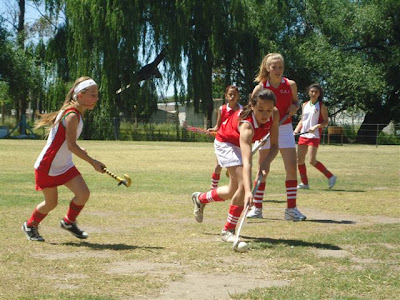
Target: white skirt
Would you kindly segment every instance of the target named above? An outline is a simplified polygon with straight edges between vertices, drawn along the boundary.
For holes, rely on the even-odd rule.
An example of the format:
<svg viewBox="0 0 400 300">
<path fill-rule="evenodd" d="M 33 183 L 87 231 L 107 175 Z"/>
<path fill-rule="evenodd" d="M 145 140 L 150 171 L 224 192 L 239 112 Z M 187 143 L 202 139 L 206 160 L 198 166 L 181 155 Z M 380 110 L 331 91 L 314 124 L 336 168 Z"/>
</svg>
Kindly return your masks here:
<svg viewBox="0 0 400 300">
<path fill-rule="evenodd" d="M 224 168 L 235 166 L 239 166 L 243 164 L 242 161 L 242 156 L 240 147 L 234 145 L 230 143 L 222 142 L 219 141 L 215 139 L 214 142 L 214 148 L 218 163 L 221 167 L 226 167 Z"/>
<path fill-rule="evenodd" d="M 296 147 L 295 139 L 293 133 L 293 128 L 291 123 L 290 123 L 279 126 L 279 137 L 278 141 L 279 145 L 279 149 L 290 148 L 296 148 Z M 270 140 L 268 139 L 264 146 L 261 147 L 260 150 L 265 149 L 270 149 Z M 256 140 L 255 145 L 256 145 L 260 142 Z"/>
</svg>

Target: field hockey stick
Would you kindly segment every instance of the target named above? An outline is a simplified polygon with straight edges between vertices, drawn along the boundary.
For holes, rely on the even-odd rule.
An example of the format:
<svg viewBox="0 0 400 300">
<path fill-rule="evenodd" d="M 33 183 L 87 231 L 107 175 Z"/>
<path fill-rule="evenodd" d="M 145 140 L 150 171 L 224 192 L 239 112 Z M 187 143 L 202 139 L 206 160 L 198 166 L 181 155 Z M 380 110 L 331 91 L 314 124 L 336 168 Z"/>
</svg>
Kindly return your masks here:
<svg viewBox="0 0 400 300">
<path fill-rule="evenodd" d="M 130 87 L 131 84 L 129 84 L 127 85 L 122 87 L 116 91 L 116 94 L 119 94 L 126 89 Z"/>
<path fill-rule="evenodd" d="M 124 179 L 116 175 L 106 168 L 102 169 L 109 175 L 113 178 L 119 182 L 118 185 L 118 186 L 122 184 L 128 187 L 131 185 L 131 178 L 126 174 L 124 174 Z"/>
<path fill-rule="evenodd" d="M 310 132 L 305 132 L 301 133 L 295 133 L 294 136 L 300 136 L 308 133 Z"/>
<path fill-rule="evenodd" d="M 270 133 L 267 134 L 267 135 L 262 138 L 259 142 L 253 146 L 252 152 L 253 156 L 261 147 L 265 145 L 265 144 L 268 140 L 270 136 Z M 283 122 L 287 120 L 288 116 L 288 114 L 287 114 L 280 120 L 279 125 L 279 126 L 283 124 Z"/>
<path fill-rule="evenodd" d="M 183 128 L 189 131 L 196 132 L 194 133 L 199 133 L 208 135 L 213 136 L 215 137 L 217 133 L 213 131 L 209 131 L 203 128 L 196 127 L 187 125 L 187 121 L 185 121 L 183 125 Z"/>
<path fill-rule="evenodd" d="M 239 250 L 238 249 L 240 234 L 242 228 L 248 212 L 249 206 L 250 208 L 249 204 L 247 204 L 242 214 L 242 218 L 239 224 L 239 226 L 237 230 L 236 235 L 232 248 L 235 251 Z M 262 172 L 260 172 L 255 185 L 252 192 L 254 198 L 254 196 L 263 178 L 263 176 Z"/>
</svg>

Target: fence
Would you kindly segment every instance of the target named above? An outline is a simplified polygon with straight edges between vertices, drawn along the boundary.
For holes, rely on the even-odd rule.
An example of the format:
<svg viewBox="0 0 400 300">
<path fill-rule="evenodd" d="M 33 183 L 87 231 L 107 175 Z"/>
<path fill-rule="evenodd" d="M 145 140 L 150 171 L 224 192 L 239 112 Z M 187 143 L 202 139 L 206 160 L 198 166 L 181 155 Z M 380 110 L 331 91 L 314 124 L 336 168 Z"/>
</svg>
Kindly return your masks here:
<svg viewBox="0 0 400 300">
<path fill-rule="evenodd" d="M 363 129 L 363 134 L 357 135 L 361 125 L 347 124 L 342 124 L 339 126 L 329 126 L 323 129 L 321 140 L 321 144 L 337 145 L 350 144 L 358 144 L 358 140 L 372 139 L 376 145 L 400 145 L 400 124 L 396 125 L 391 123 L 382 130 L 385 124 L 362 124 L 364 125 L 370 125 Z M 140 123 L 136 124 L 128 123 L 121 123 L 118 139 L 125 140 L 137 140 L 141 141 L 146 140 L 153 141 L 169 141 L 212 142 L 214 138 L 204 134 L 191 132 L 175 124 L 142 124 Z M 294 123 L 293 128 L 297 125 Z"/>
<path fill-rule="evenodd" d="M 113 122 L 114 132 L 114 140 L 121 140 L 148 141 L 171 141 L 194 142 L 212 142 L 214 138 L 204 134 L 196 133 L 186 130 L 177 124 L 173 123 L 145 123 L 138 120 L 134 122 L 127 120 L 120 122 Z M 324 129 L 321 138 L 321 144 L 337 145 L 350 144 L 359 144 L 361 140 L 369 139 L 368 144 L 385 145 L 400 145 L 400 124 L 391 123 L 384 128 L 385 124 L 363 124 L 363 130 L 361 135 L 358 132 L 362 124 L 352 124 L 340 123 L 340 127 L 333 124 Z M 1 126 L 0 131 L 0 138 L 18 138 L 14 135 L 9 137 L 10 130 L 10 126 Z M 44 138 L 45 133 L 44 129 L 34 130 L 34 132 L 38 139 Z M 293 128 L 298 124 L 293 123 Z"/>
</svg>

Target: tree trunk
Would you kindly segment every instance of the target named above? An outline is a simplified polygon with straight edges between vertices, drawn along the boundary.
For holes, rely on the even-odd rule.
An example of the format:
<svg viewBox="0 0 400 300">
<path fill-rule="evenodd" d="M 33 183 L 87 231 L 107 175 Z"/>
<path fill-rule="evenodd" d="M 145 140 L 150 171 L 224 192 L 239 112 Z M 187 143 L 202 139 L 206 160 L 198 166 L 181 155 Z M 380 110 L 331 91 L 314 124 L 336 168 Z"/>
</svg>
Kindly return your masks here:
<svg viewBox="0 0 400 300">
<path fill-rule="evenodd" d="M 385 127 L 391 122 L 391 117 L 390 113 L 385 113 L 386 110 L 381 107 L 379 108 L 367 113 L 360 128 L 357 133 L 356 142 L 366 144 L 376 144 L 377 137 L 384 127 Z"/>
<path fill-rule="evenodd" d="M 25 15 L 25 0 L 20 0 L 18 1 L 19 11 L 18 21 L 17 36 L 18 45 L 22 50 L 24 49 L 25 35 L 24 21 Z M 22 117 L 26 114 L 27 104 L 27 95 L 23 94 L 21 94 L 18 99 L 19 105 L 19 110 L 17 113 L 17 122 L 20 124 L 19 129 L 20 134 L 26 134 L 26 126 L 22 123 L 25 122 L 25 118 Z"/>
</svg>

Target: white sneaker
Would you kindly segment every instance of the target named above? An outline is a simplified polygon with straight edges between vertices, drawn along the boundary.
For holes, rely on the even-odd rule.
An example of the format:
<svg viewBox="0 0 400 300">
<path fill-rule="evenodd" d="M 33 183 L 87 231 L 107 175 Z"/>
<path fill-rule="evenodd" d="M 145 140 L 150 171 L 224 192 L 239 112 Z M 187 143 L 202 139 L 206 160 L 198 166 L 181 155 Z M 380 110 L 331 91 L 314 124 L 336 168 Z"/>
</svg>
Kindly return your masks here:
<svg viewBox="0 0 400 300">
<path fill-rule="evenodd" d="M 262 219 L 263 217 L 262 213 L 262 209 L 260 208 L 256 208 L 254 205 L 251 210 L 248 213 L 246 217 L 249 218 L 258 218 Z"/>
<path fill-rule="evenodd" d="M 309 185 L 307 184 L 300 183 L 297 187 L 297 189 L 309 189 Z"/>
<path fill-rule="evenodd" d="M 334 175 L 328 179 L 329 189 L 330 189 L 335 185 L 337 177 Z"/>
<path fill-rule="evenodd" d="M 286 208 L 285 213 L 285 220 L 302 221 L 306 220 L 306 216 L 304 216 L 296 207 L 294 208 Z"/>
<path fill-rule="evenodd" d="M 200 203 L 199 199 L 198 201 L 198 196 L 202 193 L 198 192 L 196 192 L 192 194 L 192 199 L 194 206 L 194 214 L 195 218 L 198 223 L 202 223 L 203 221 L 203 213 L 205 205 L 205 204 Z"/>
<path fill-rule="evenodd" d="M 225 242 L 229 242 L 233 243 L 235 240 L 236 239 L 235 232 L 234 230 L 222 230 L 221 235 L 222 235 L 221 240 Z"/>
</svg>

